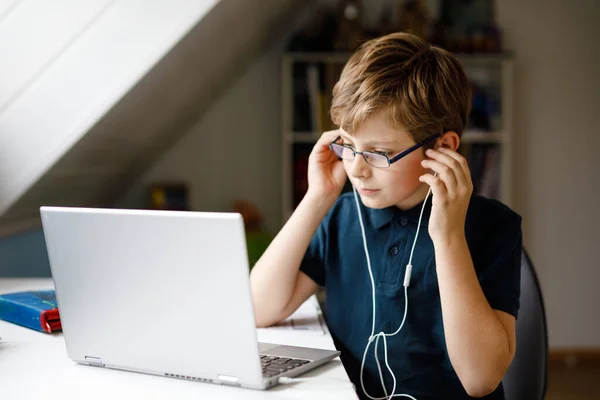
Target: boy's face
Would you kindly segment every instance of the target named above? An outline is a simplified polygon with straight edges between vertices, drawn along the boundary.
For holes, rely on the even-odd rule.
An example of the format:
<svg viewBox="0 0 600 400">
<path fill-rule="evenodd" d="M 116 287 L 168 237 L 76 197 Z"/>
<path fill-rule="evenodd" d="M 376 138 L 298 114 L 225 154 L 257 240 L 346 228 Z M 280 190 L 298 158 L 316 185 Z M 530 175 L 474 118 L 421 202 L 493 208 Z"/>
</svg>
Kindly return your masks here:
<svg viewBox="0 0 600 400">
<path fill-rule="evenodd" d="M 419 148 L 386 168 L 379 168 L 369 165 L 362 155 L 358 155 L 352 160 L 343 160 L 345 169 L 350 180 L 357 190 L 364 205 L 371 208 L 384 208 L 392 206 L 396 206 L 402 209 L 409 209 L 423 201 L 429 188 L 426 184 L 420 182 L 419 177 L 428 171 L 421 166 L 424 155 L 423 148 Z M 356 151 L 366 151 L 381 152 L 391 158 L 416 144 L 414 140 L 406 130 L 393 128 L 387 123 L 384 114 L 378 113 L 365 121 L 352 135 L 340 129 L 340 135 L 342 139 L 338 142 L 351 147 Z"/>
</svg>

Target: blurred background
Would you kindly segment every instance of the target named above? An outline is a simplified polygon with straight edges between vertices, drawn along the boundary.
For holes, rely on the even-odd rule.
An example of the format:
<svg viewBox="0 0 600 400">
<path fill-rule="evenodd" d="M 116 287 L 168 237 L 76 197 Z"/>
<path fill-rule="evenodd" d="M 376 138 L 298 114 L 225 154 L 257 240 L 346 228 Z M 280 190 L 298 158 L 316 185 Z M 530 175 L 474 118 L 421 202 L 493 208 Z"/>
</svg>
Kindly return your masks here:
<svg viewBox="0 0 600 400">
<path fill-rule="evenodd" d="M 523 216 L 524 243 L 540 278 L 548 320 L 551 372 L 549 398 L 600 398 L 594 379 L 600 378 L 600 269 L 594 248 L 600 241 L 600 169 L 593 154 L 600 145 L 597 129 L 600 106 L 600 52 L 594 42 L 600 37 L 600 0 L 284 0 L 156 1 L 96 0 L 76 1 L 0 0 L 0 277 L 30 277 L 51 276 L 38 211 L 41 205 L 84 206 L 242 212 L 246 220 L 250 261 L 252 265 L 306 191 L 306 161 L 312 145 L 321 132 L 332 127 L 327 113 L 332 88 L 350 52 L 367 39 L 395 31 L 411 31 L 457 54 L 473 84 L 473 110 L 460 150 L 469 160 L 477 193 L 502 200 Z"/>
</svg>

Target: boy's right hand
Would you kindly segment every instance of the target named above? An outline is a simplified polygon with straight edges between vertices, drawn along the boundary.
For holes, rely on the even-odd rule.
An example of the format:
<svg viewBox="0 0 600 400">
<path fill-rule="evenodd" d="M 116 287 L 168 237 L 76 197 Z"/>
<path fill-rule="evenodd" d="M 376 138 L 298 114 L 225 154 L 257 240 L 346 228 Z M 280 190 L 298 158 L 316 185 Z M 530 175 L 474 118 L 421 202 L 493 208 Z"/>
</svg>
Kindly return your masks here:
<svg viewBox="0 0 600 400">
<path fill-rule="evenodd" d="M 309 157 L 308 170 L 308 182 L 309 184 L 308 193 L 315 196 L 333 199 L 338 197 L 346 181 L 347 177 L 343 164 L 328 146 L 339 136 L 339 129 L 324 132 L 316 143 Z"/>
</svg>

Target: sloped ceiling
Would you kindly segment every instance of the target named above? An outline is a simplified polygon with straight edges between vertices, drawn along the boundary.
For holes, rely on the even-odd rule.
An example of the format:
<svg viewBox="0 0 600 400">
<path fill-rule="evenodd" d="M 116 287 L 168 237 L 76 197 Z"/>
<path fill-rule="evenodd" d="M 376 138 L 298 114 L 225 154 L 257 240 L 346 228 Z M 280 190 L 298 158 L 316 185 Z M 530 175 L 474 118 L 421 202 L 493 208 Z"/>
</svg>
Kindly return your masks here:
<svg viewBox="0 0 600 400">
<path fill-rule="evenodd" d="M 77 39 L 65 39 L 60 52 L 45 55 L 46 59 L 17 90 L 0 104 L 0 236 L 39 227 L 39 206 L 44 205 L 85 206 L 111 206 L 162 152 L 181 137 L 239 72 L 249 65 L 302 2 L 297 0 L 146 1 L 124 0 L 112 1 L 86 0 L 86 7 L 96 7 L 95 12 L 87 15 L 86 28 L 80 23 Z M 27 18 L 27 11 L 36 19 L 45 1 L 26 0 L 10 3 L 5 0 L 0 5 L 0 56 L 6 53 L 7 32 L 14 17 Z M 58 67 L 69 65 L 69 58 L 88 56 L 95 53 L 97 65 L 125 62 L 127 66 L 144 61 L 136 70 L 101 68 L 95 76 L 89 69 L 71 69 L 71 75 L 57 83 L 52 81 Z M 94 79 L 107 81 L 96 92 L 112 84 L 119 89 L 104 93 L 104 98 L 80 96 Z M 110 34 L 109 38 L 121 52 L 85 48 L 97 44 L 92 39 L 94 34 L 101 35 L 102 28 Z M 75 7 L 78 1 L 52 1 L 53 7 Z M 122 46 L 121 42 L 137 34 L 139 41 L 135 47 Z M 73 98 L 70 93 L 78 100 L 73 106 L 77 113 L 65 109 Z M 159 29 L 167 19 L 170 24 L 179 23 L 175 28 Z M 2 87 L 10 87 L 11 78 L 0 80 Z M 170 38 L 163 40 L 155 34 L 157 30 Z M 148 47 L 146 54 L 136 55 L 140 48 Z M 56 9 L 45 6 L 48 13 L 57 13 Z M 38 118 L 38 125 L 32 125 L 31 120 Z M 13 71 L 18 71 L 19 65 L 13 65 Z M 54 91 L 43 90 L 45 85 Z"/>
</svg>

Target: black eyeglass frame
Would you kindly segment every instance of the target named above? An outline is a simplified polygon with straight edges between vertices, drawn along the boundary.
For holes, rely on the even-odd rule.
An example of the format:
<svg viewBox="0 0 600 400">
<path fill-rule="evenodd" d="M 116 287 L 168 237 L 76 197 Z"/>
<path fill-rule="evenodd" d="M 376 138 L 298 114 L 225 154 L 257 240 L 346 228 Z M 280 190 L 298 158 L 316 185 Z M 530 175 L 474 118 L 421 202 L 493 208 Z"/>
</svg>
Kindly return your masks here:
<svg viewBox="0 0 600 400">
<path fill-rule="evenodd" d="M 357 155 L 363 155 L 365 161 L 371 165 L 368 160 L 364 155 L 365 153 L 368 154 L 375 155 L 379 157 L 384 156 L 388 163 L 386 167 L 378 167 L 381 168 L 389 168 L 389 166 L 404 157 L 423 146 L 435 138 L 440 137 L 439 133 L 428 137 L 422 141 L 395 156 L 390 158 L 384 154 L 368 151 L 360 152 L 355 150 L 348 146 L 346 146 L 336 143 L 336 142 L 342 138 L 339 135 L 329 146 L 330 150 L 335 152 L 333 148 L 334 145 L 347 149 L 352 151 L 353 155 L 353 160 Z"/>
</svg>

